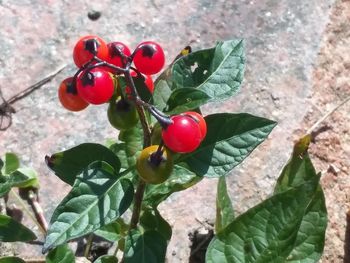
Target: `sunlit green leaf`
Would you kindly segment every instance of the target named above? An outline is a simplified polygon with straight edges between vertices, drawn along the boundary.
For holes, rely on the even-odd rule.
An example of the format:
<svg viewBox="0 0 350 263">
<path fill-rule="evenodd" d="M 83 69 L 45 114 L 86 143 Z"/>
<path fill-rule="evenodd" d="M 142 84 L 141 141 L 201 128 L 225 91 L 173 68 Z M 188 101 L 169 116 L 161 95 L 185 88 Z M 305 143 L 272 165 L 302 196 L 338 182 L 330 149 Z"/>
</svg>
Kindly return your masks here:
<svg viewBox="0 0 350 263">
<path fill-rule="evenodd" d="M 17 155 L 13 153 L 6 153 L 5 156 L 3 164 L 3 166 L 1 169 L 1 173 L 4 175 L 8 175 L 12 172 L 19 168 L 20 164 L 19 159 Z"/>
<path fill-rule="evenodd" d="M 167 100 L 167 105 L 166 112 L 169 114 L 176 114 L 195 109 L 205 104 L 210 98 L 206 93 L 200 90 L 192 88 L 184 88 L 182 89 L 177 89 L 173 91 L 168 101 Z"/>
<path fill-rule="evenodd" d="M 16 257 L 10 256 L 8 257 L 4 257 L 0 258 L 0 263 L 26 263 L 23 259 Z"/>
<path fill-rule="evenodd" d="M 230 223 L 234 220 L 234 212 L 230 198 L 227 191 L 227 186 L 225 177 L 220 177 L 218 181 L 217 189 L 216 206 L 216 215 L 215 228 L 215 232 L 218 233 Z"/>
<path fill-rule="evenodd" d="M 270 120 L 243 113 L 241 114 L 221 113 L 206 116 L 205 120 L 207 124 L 207 134 L 204 140 L 199 147 L 194 152 L 184 155 L 178 159 L 177 163 L 185 162 L 190 170 L 200 176 L 213 177 L 218 177 L 227 175 L 232 169 L 243 161 L 259 144 L 265 140 L 276 124 L 275 122 Z"/>
<path fill-rule="evenodd" d="M 259 262 L 263 263 L 278 262 L 285 262 L 294 248 L 297 240 L 299 228 L 307 208 L 311 200 L 315 194 L 315 187 L 314 183 L 307 183 L 296 188 L 274 195 L 238 217 L 217 235 L 211 242 L 207 249 L 206 260 L 207 263 Z"/>
<path fill-rule="evenodd" d="M 146 188 L 144 199 L 144 204 L 147 204 L 151 206 L 156 206 L 171 195 L 172 193 L 184 190 L 188 188 L 201 181 L 202 177 L 198 176 L 184 167 L 177 165 L 175 165 L 172 172 L 171 176 L 163 183 L 155 185 L 148 184 Z"/>
<path fill-rule="evenodd" d="M 243 79 L 245 58 L 244 57 L 244 49 L 242 40 L 229 40 L 231 41 L 220 42 L 213 48 L 194 52 L 176 61 L 172 68 L 172 77 L 173 85 L 177 88 L 196 88 L 204 92 L 210 97 L 212 101 L 219 101 L 230 97 L 238 92 L 241 83 Z"/>
<path fill-rule="evenodd" d="M 113 167 L 104 162 L 94 162 L 87 167 L 77 178 L 70 192 L 57 207 L 51 219 L 50 225 L 43 249 L 44 252 L 49 249 L 75 238 L 80 237 L 96 230 L 105 225 L 114 221 L 124 213 L 129 207 L 133 199 L 133 187 L 130 181 L 125 179 L 121 179 L 115 175 Z"/>
<path fill-rule="evenodd" d="M 73 185 L 77 175 L 81 173 L 89 164 L 95 161 L 104 161 L 111 165 L 115 169 L 116 173 L 119 172 L 120 166 L 120 162 L 113 152 L 106 147 L 102 145 L 94 143 L 84 143 L 65 151 L 54 154 L 50 157 L 47 155 L 45 159 L 47 164 L 55 173 L 60 179 L 69 184 Z"/>
</svg>

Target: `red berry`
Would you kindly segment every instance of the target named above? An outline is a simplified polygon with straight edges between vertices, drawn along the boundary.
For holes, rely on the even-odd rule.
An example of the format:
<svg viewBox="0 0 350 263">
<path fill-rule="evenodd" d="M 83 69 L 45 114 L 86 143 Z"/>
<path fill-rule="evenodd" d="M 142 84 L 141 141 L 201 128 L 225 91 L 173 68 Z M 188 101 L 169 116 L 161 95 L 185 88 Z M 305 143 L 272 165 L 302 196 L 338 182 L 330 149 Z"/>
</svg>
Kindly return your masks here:
<svg viewBox="0 0 350 263">
<path fill-rule="evenodd" d="M 124 44 L 120 42 L 113 42 L 107 44 L 108 50 L 108 57 L 107 62 L 116 66 L 120 67 L 124 67 L 124 64 L 122 58 L 123 58 L 121 54 L 123 54 L 128 57 L 129 56 L 131 55 L 130 49 Z"/>
<path fill-rule="evenodd" d="M 78 94 L 86 101 L 92 104 L 102 104 L 108 102 L 112 96 L 114 92 L 114 83 L 113 79 L 109 73 L 103 70 L 98 68 L 93 69 L 84 71 L 79 74 L 77 80 L 77 86 Z"/>
<path fill-rule="evenodd" d="M 163 67 L 165 63 L 165 56 L 163 50 L 160 45 L 152 41 L 147 41 L 139 44 L 136 49 L 138 49 L 135 54 L 134 59 L 134 63 L 137 69 L 142 73 L 148 75 L 150 75 L 158 73 Z"/>
<path fill-rule="evenodd" d="M 151 94 L 153 94 L 154 88 L 154 83 L 152 77 L 149 75 L 144 75 L 145 79 L 145 83 Z"/>
<path fill-rule="evenodd" d="M 76 65 L 80 68 L 94 57 L 94 55 L 103 60 L 106 60 L 108 57 L 108 48 L 105 42 L 100 38 L 96 36 L 90 35 L 83 37 L 79 39 L 74 48 L 73 53 L 73 58 Z"/>
<path fill-rule="evenodd" d="M 175 152 L 182 153 L 186 153 L 194 151 L 200 144 L 202 140 L 202 136 L 201 131 L 199 125 L 192 117 L 185 115 L 176 115 L 171 117 L 172 122 L 167 128 L 162 131 L 162 138 L 166 146 L 171 150 Z"/>
<path fill-rule="evenodd" d="M 207 126 L 205 120 L 202 115 L 196 112 L 193 111 L 189 111 L 182 114 L 187 115 L 188 115 L 192 117 L 199 125 L 201 131 L 202 139 L 202 141 L 205 137 L 207 132 Z"/>
<path fill-rule="evenodd" d="M 64 108 L 71 111 L 80 111 L 86 108 L 89 104 L 79 96 L 76 88 L 73 82 L 73 77 L 69 77 L 62 81 L 59 87 L 58 94 L 59 100 Z"/>
</svg>

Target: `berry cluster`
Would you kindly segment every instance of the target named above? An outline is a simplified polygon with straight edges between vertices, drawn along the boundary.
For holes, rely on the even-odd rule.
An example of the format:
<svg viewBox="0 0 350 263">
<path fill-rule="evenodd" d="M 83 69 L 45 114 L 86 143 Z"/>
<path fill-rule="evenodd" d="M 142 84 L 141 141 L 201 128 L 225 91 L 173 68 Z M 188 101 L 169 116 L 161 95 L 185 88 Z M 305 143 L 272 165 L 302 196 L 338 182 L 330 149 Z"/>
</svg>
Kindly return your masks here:
<svg viewBox="0 0 350 263">
<path fill-rule="evenodd" d="M 109 103 L 107 114 L 110 124 L 117 129 L 126 130 L 135 126 L 139 120 L 138 108 L 143 108 L 149 111 L 158 121 L 160 130 L 152 128 L 152 138 L 158 130 L 160 139 L 158 144 L 153 145 L 144 149 L 138 158 L 136 167 L 141 178 L 148 183 L 159 183 L 165 181 L 169 176 L 173 168 L 172 152 L 181 153 L 188 153 L 194 151 L 200 144 L 205 137 L 207 130 L 205 121 L 201 114 L 193 111 L 171 116 L 165 114 L 140 98 L 134 82 L 135 78 L 142 79 L 151 94 L 153 93 L 154 85 L 151 75 L 159 73 L 165 64 L 165 58 L 162 46 L 152 41 L 146 41 L 139 44 L 132 53 L 126 45 L 120 42 L 107 43 L 97 36 L 84 36 L 76 43 L 73 53 L 73 59 L 78 69 L 75 75 L 64 80 L 59 87 L 59 99 L 63 107 L 71 111 L 81 111 L 91 104 L 97 105 L 105 103 Z M 124 78 L 127 86 L 121 87 L 119 78 Z"/>
</svg>

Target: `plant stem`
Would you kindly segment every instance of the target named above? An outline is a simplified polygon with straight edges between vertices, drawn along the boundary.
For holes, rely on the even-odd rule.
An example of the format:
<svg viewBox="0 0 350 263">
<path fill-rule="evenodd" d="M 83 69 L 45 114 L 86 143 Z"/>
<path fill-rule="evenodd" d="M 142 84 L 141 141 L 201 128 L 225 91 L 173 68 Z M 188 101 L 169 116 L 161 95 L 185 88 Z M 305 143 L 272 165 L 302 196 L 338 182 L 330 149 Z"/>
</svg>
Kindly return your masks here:
<svg viewBox="0 0 350 263">
<path fill-rule="evenodd" d="M 130 227 L 129 230 L 136 229 L 137 225 L 138 224 L 141 210 L 141 206 L 145 189 L 146 184 L 143 180 L 139 180 L 136 192 L 135 191 L 134 201 L 134 205 L 131 219 L 130 223 Z"/>
<path fill-rule="evenodd" d="M 128 62 L 126 66 L 128 70 L 124 73 L 127 84 L 131 87 L 132 96 L 134 97 L 135 101 L 135 106 L 139 116 L 143 131 L 144 138 L 143 141 L 143 149 L 151 145 L 151 131 L 150 126 L 147 120 L 144 107 L 142 103 L 138 103 L 139 97 L 129 70 L 132 61 L 132 57 Z M 129 228 L 129 232 L 134 229 L 136 229 L 139 222 L 142 205 L 143 197 L 146 186 L 146 184 L 143 180 L 139 179 L 136 191 L 134 197 L 134 204 Z M 125 262 L 124 261 L 125 252 L 121 261 L 121 262 Z"/>
<path fill-rule="evenodd" d="M 34 213 L 37 221 L 43 228 L 47 233 L 48 225 L 48 224 L 44 215 L 43 210 L 40 204 L 36 195 L 33 191 L 29 191 L 28 196 L 29 202 Z"/>
<path fill-rule="evenodd" d="M 93 233 L 91 233 L 88 237 L 87 242 L 84 253 L 84 257 L 87 258 L 88 258 L 90 250 L 92 245 L 93 237 Z"/>
<path fill-rule="evenodd" d="M 22 206 L 23 210 L 32 221 L 37 225 L 39 229 L 45 237 L 46 233 L 46 231 L 45 230 L 35 218 L 28 209 L 27 206 L 16 192 L 11 189 L 10 192 L 15 198 L 18 203 Z"/>
</svg>

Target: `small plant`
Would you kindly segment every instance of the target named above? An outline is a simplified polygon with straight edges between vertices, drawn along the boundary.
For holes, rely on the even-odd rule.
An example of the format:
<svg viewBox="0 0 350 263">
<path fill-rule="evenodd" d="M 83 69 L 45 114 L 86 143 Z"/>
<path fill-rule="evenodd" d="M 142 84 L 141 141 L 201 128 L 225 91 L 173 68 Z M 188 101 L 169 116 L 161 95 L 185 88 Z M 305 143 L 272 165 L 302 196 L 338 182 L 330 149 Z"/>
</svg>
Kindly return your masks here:
<svg viewBox="0 0 350 263">
<path fill-rule="evenodd" d="M 310 136 L 306 136 L 296 143 L 291 159 L 282 171 L 272 196 L 236 218 L 228 193 L 225 178 L 233 168 L 242 162 L 269 134 L 276 125 L 274 121 L 244 113 L 215 113 L 203 117 L 199 107 L 212 102 L 219 102 L 237 94 L 243 78 L 245 60 L 242 40 L 218 42 L 215 47 L 192 52 L 190 46 L 183 49 L 173 62 L 153 82 L 152 75 L 160 73 L 165 63 L 165 57 L 161 46 L 153 41 L 141 42 L 133 52 L 122 42 L 107 43 L 97 36 L 85 36 L 78 41 L 73 52 L 74 63 L 79 67 L 75 75 L 65 79 L 59 87 L 59 98 L 64 108 L 73 111 L 81 111 L 89 105 L 109 104 L 105 118 L 111 126 L 119 130 L 118 139 L 107 144 L 85 143 L 64 151 L 46 157 L 46 163 L 60 179 L 73 187 L 52 215 L 42 253 L 48 252 L 47 262 L 74 262 L 73 253 L 67 245 L 69 241 L 88 235 L 85 256 L 94 262 L 165 263 L 166 248 L 172 234 L 172 228 L 160 214 L 157 207 L 173 193 L 187 189 L 200 182 L 204 177 L 219 178 L 217 189 L 215 236 L 209 244 L 206 255 L 206 263 L 243 262 L 316 262 L 322 255 L 327 218 L 323 193 L 319 183 L 320 175 L 315 172 L 307 153 Z M 101 237 L 116 244 L 114 253 L 97 258 L 89 255 L 93 234 Z"/>
</svg>

